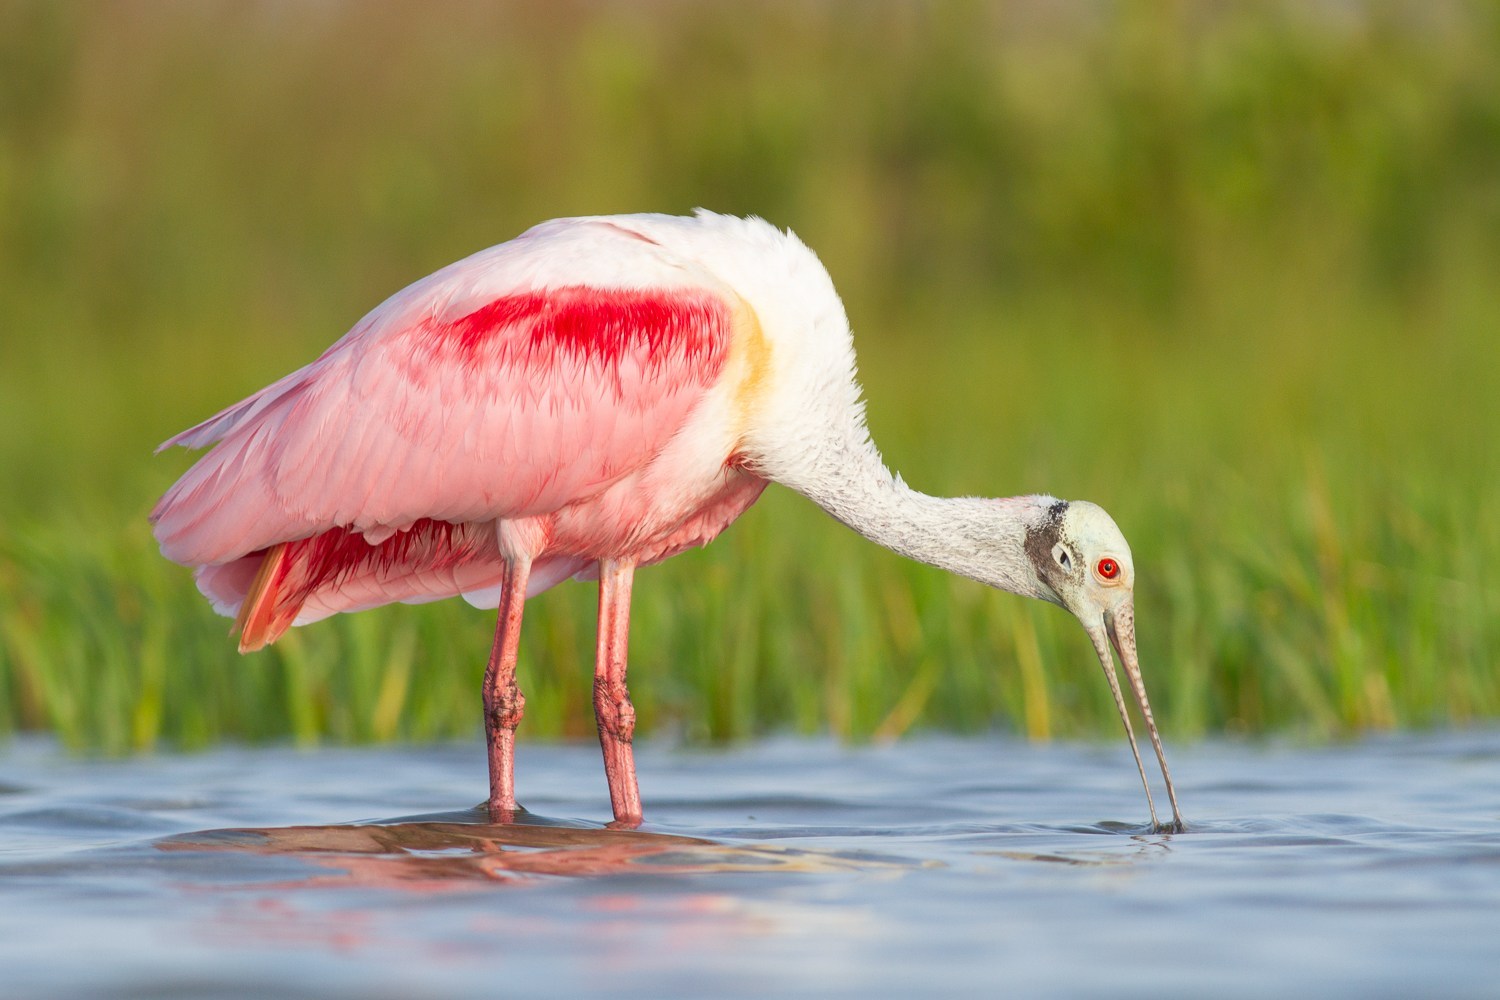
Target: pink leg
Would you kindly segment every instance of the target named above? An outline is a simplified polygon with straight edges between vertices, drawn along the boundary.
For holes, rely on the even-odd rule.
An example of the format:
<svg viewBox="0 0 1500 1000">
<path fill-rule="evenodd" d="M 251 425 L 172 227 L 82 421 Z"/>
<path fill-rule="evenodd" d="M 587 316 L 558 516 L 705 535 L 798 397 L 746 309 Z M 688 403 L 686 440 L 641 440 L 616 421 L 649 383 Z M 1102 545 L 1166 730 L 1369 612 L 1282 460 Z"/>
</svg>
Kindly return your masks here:
<svg viewBox="0 0 1500 1000">
<path fill-rule="evenodd" d="M 489 809 L 491 821 L 497 823 L 513 823 L 517 809 L 514 787 L 514 759 L 515 731 L 524 713 L 525 700 L 516 682 L 515 673 L 523 609 L 529 572 L 529 561 L 518 561 L 507 566 L 499 612 L 495 640 L 485 674 L 483 696 L 490 779 Z"/>
<path fill-rule="evenodd" d="M 605 560 L 600 563 L 600 589 L 597 656 L 594 686 L 594 701 L 599 734 L 616 826 L 633 828 L 641 824 L 642 812 L 633 756 L 634 709 L 627 691 L 626 678 L 630 602 L 634 564 Z"/>
</svg>

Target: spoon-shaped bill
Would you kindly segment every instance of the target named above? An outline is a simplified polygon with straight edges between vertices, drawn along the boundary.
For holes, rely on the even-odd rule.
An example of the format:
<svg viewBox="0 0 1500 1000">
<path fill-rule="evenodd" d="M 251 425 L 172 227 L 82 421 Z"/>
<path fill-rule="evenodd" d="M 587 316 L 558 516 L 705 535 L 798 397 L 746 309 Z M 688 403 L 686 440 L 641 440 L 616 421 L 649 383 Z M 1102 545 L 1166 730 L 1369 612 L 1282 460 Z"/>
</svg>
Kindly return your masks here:
<svg viewBox="0 0 1500 1000">
<path fill-rule="evenodd" d="M 1150 787 L 1138 749 L 1134 734 L 1110 653 L 1105 630 L 1101 628 L 1089 628 L 1088 632 L 1099 658 L 1127 735 L 1148 802 L 1153 829 L 1160 829 L 1161 825 L 1157 816 Z"/>
<path fill-rule="evenodd" d="M 1181 832 L 1185 825 L 1181 815 L 1161 741 L 1147 696 L 1136 652 L 1133 601 L 1126 601 L 1105 619 L 1111 642 L 1126 672 L 1146 726 L 1166 787 L 1173 815 L 1172 831 Z"/>
<path fill-rule="evenodd" d="M 1104 616 L 1103 627 L 1087 629 L 1103 668 L 1128 738 L 1147 797 L 1153 826 L 1157 831 L 1182 832 L 1184 826 L 1159 735 L 1148 700 L 1136 652 L 1133 602 L 1128 600 Z M 1157 818 L 1150 789 L 1109 649 L 1111 644 L 1124 667 L 1143 718 L 1165 782 L 1173 816 L 1172 823 L 1164 826 Z"/>
</svg>

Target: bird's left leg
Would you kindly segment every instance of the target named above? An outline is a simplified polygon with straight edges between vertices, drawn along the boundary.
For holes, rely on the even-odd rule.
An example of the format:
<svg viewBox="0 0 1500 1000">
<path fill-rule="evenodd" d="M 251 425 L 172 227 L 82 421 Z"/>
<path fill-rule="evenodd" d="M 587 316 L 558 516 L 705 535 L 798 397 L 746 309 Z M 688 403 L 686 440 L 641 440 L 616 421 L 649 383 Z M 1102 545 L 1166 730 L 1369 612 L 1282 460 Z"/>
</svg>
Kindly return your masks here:
<svg viewBox="0 0 1500 1000">
<path fill-rule="evenodd" d="M 485 674 L 483 697 L 490 777 L 490 795 L 488 803 L 491 821 L 497 823 L 513 823 L 518 808 L 514 792 L 514 761 L 515 731 L 524 713 L 525 700 L 515 678 L 521 624 L 530 566 L 529 560 L 517 559 L 507 563 L 502 589 L 495 640 Z"/>
<path fill-rule="evenodd" d="M 635 715 L 626 684 L 630 602 L 634 563 L 603 559 L 600 563 L 598 640 L 594 692 L 594 702 L 602 751 L 616 826 L 632 828 L 641 824 L 642 812 L 634 763 L 632 742 L 635 725 Z"/>
</svg>

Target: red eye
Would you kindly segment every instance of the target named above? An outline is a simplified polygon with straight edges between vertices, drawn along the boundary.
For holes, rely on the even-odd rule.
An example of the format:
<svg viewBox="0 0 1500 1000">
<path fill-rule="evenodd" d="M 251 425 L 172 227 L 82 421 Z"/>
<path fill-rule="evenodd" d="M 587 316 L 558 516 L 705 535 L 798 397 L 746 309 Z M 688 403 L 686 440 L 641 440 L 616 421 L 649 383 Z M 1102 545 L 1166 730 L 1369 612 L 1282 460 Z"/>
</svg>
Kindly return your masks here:
<svg viewBox="0 0 1500 1000">
<path fill-rule="evenodd" d="M 1107 580 L 1113 580 L 1119 575 L 1120 569 L 1119 565 L 1114 559 L 1106 557 L 1099 560 L 1096 567 L 1096 571 L 1101 578 Z"/>
</svg>

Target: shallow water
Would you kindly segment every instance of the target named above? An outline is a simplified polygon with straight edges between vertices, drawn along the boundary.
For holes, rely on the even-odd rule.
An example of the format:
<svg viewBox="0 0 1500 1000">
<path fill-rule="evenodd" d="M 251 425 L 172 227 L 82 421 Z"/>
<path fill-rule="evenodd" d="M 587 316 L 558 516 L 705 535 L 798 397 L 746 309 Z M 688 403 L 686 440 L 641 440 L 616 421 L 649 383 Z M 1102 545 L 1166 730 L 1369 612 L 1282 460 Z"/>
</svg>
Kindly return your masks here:
<svg viewBox="0 0 1500 1000">
<path fill-rule="evenodd" d="M 242 749 L 104 762 L 68 758 L 47 741 L 21 740 L 0 751 L 0 978 L 4 996 L 511 997 L 612 993 L 621 997 L 716 996 L 1266 995 L 1283 990 L 1359 996 L 1494 995 L 1500 990 L 1500 731 L 1390 737 L 1322 748 L 1216 742 L 1168 747 L 1189 831 L 1175 836 L 1149 833 L 1143 796 L 1124 746 L 1036 745 L 1001 739 L 924 738 L 882 747 L 846 748 L 827 741 L 774 740 L 719 753 L 645 745 L 637 752 L 649 825 L 634 834 L 603 829 L 609 807 L 596 747 L 522 744 L 517 781 L 529 823 L 487 827 L 468 806 L 484 792 L 483 753 L 477 745 L 339 750 Z"/>
</svg>

